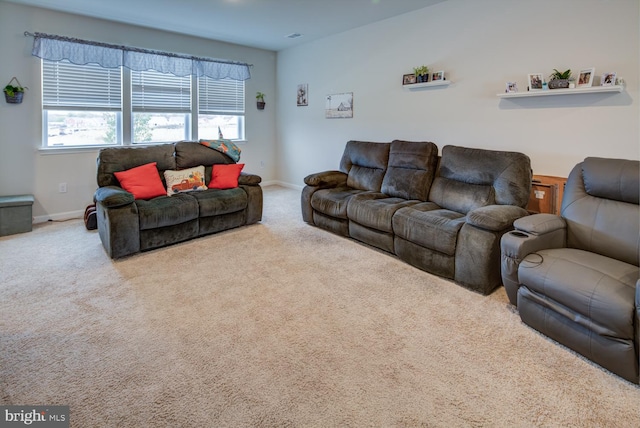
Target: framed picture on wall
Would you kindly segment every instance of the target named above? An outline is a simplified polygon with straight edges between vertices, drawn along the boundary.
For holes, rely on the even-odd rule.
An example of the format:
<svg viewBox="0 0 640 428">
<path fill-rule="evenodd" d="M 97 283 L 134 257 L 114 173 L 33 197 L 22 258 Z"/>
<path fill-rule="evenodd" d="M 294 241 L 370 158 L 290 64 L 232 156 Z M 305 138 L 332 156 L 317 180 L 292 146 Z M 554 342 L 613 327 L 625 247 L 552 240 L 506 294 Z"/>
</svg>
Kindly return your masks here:
<svg viewBox="0 0 640 428">
<path fill-rule="evenodd" d="M 544 89 L 543 88 L 543 84 L 544 80 L 543 75 L 542 73 L 531 73 L 533 74 L 528 74 L 528 86 L 530 91 L 535 91 Z"/>
<path fill-rule="evenodd" d="M 595 73 L 595 68 L 588 68 L 580 70 L 578 78 L 577 86 L 580 87 L 591 87 L 593 82 L 593 80 Z"/>
<path fill-rule="evenodd" d="M 325 117 L 329 119 L 336 118 L 353 118 L 353 92 L 348 93 L 343 93 L 328 95 L 326 97 Z"/>
<path fill-rule="evenodd" d="M 609 73 L 604 73 L 601 77 L 601 83 L 600 81 L 601 86 L 611 86 L 615 85 L 616 79 L 616 72 L 607 72 Z"/>
<path fill-rule="evenodd" d="M 308 104 L 308 84 L 299 84 L 297 87 L 297 106 L 307 106 Z"/>
<path fill-rule="evenodd" d="M 508 93 L 513 93 L 518 92 L 517 82 L 506 82 L 506 88 L 505 92 Z"/>
</svg>

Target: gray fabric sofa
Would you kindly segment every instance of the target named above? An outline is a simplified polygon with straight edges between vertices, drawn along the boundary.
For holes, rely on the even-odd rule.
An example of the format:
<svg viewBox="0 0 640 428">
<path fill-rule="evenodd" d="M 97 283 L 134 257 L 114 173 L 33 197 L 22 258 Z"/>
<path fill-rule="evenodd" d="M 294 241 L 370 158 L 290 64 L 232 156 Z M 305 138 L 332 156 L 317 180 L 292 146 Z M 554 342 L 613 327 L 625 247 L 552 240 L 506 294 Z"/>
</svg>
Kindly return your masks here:
<svg viewBox="0 0 640 428">
<path fill-rule="evenodd" d="M 597 158 L 587 158 L 573 168 L 568 178 L 563 197 L 560 215 L 538 214 L 517 220 L 514 225 L 516 230 L 504 235 L 501 241 L 503 282 L 511 303 L 517 306 L 521 319 L 530 326 L 629 381 L 639 384 L 640 314 L 640 161 Z"/>
<path fill-rule="evenodd" d="M 396 140 L 390 143 L 348 141 L 338 169 L 307 175 L 301 197 L 302 215 L 305 222 L 362 242 L 390 253 L 418 268 L 452 280 L 481 294 L 488 294 L 501 284 L 500 257 L 500 240 L 503 234 L 513 229 L 513 221 L 529 214 L 524 208 L 528 204 L 531 182 L 530 159 L 522 153 L 486 150 L 445 145 L 439 158 L 437 146 L 431 142 L 412 142 Z"/>
<path fill-rule="evenodd" d="M 239 178 L 237 188 L 225 189 L 211 189 L 157 197 L 147 200 L 135 200 L 133 195 L 121 188 L 115 173 L 155 161 L 164 184 L 164 170 L 179 170 L 205 165 L 206 185 L 210 182 L 213 164 L 234 164 L 232 159 L 217 151 L 195 142 L 182 142 L 140 147 L 122 147 L 101 149 L 97 161 L 97 188 L 94 197 L 96 203 L 98 231 L 103 245 L 109 257 L 117 258 L 237 227 L 258 222 L 262 217 L 263 197 L 259 176 L 242 172 Z"/>
</svg>

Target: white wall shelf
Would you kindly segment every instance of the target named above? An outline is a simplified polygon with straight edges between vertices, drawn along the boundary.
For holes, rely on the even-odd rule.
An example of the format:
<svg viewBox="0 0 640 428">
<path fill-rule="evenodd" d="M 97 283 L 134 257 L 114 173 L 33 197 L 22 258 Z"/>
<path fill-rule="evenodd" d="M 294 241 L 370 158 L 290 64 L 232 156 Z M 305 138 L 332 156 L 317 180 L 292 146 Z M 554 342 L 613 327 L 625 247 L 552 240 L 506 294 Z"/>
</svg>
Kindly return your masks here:
<svg viewBox="0 0 640 428">
<path fill-rule="evenodd" d="M 448 80 L 440 80 L 436 81 L 422 83 L 419 83 L 403 85 L 403 88 L 407 89 L 411 89 L 426 88 L 430 87 L 447 86 L 451 84 L 452 82 Z"/>
<path fill-rule="evenodd" d="M 620 85 L 616 85 L 612 86 L 597 86 L 569 89 L 559 89 L 541 90 L 520 92 L 502 93 L 497 94 L 498 97 L 503 98 L 537 97 L 542 96 L 565 95 L 573 95 L 591 93 L 608 93 L 621 92 L 624 90 L 624 86 Z"/>
</svg>

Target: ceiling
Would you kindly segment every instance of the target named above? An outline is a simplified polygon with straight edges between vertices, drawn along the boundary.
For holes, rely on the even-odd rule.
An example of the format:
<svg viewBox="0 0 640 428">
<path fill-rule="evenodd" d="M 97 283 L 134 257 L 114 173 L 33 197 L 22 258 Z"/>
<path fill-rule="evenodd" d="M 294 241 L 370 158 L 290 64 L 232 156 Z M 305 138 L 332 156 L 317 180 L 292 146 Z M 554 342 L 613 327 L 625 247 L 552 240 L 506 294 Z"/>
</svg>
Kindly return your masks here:
<svg viewBox="0 0 640 428">
<path fill-rule="evenodd" d="M 446 0 L 55 0 L 4 0 L 9 2 L 41 7 L 54 10 L 164 30 L 275 51 L 281 50 L 433 5 Z M 296 38 L 286 37 L 296 33 L 303 35 Z"/>
</svg>

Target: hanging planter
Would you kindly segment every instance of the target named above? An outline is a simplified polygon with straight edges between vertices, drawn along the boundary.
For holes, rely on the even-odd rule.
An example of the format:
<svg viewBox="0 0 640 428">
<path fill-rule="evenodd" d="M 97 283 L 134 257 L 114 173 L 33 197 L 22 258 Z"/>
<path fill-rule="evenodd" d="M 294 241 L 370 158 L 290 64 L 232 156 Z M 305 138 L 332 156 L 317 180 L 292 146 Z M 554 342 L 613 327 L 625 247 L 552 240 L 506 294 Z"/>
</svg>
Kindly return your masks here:
<svg viewBox="0 0 640 428">
<path fill-rule="evenodd" d="M 23 98 L 24 94 L 24 91 L 28 89 L 27 87 L 23 87 L 15 76 L 9 81 L 9 82 L 3 89 L 5 97 L 6 102 L 12 104 L 18 104 L 22 103 Z M 12 83 L 15 79 L 17 86 L 12 85 Z"/>
<path fill-rule="evenodd" d="M 257 92 L 256 97 L 257 102 L 257 106 L 258 110 L 264 110 L 266 104 L 264 100 L 264 93 L 260 92 Z"/>
</svg>

